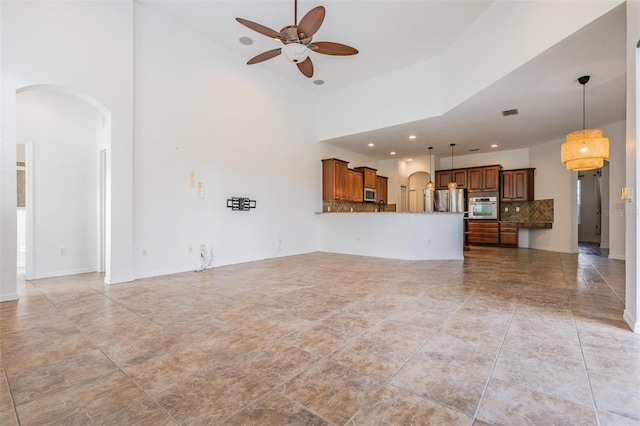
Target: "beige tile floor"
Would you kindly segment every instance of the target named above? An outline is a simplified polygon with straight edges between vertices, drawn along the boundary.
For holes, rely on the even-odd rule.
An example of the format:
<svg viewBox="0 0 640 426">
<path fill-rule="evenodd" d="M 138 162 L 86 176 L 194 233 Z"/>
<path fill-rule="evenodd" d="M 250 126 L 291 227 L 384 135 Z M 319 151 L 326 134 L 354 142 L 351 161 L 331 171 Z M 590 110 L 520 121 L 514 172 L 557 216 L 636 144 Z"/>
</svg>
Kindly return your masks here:
<svg viewBox="0 0 640 426">
<path fill-rule="evenodd" d="M 45 424 L 85 425 L 95 423 L 124 425 L 201 424 L 317 425 L 435 424 L 514 425 L 525 424 L 640 425 L 640 335 L 631 333 L 622 319 L 624 291 L 624 263 L 585 253 L 576 255 L 521 249 L 473 248 L 463 261 L 405 261 L 319 253 L 287 257 L 149 279 L 107 287 L 98 273 L 19 283 L 20 301 L 0 303 L 0 424 Z"/>
</svg>

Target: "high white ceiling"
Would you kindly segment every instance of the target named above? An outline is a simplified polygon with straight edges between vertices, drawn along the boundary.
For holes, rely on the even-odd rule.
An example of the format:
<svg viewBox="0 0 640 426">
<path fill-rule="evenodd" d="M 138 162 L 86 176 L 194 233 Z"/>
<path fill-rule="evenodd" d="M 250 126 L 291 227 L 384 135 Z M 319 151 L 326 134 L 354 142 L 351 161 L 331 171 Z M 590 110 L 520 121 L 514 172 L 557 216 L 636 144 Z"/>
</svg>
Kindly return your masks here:
<svg viewBox="0 0 640 426">
<path fill-rule="evenodd" d="M 582 88 L 576 79 L 584 74 L 593 76 L 586 87 L 586 127 L 597 127 L 625 119 L 626 59 L 625 8 L 622 4 L 442 116 L 327 141 L 331 144 L 381 160 L 392 158 L 407 159 L 425 155 L 427 146 L 434 146 L 433 154 L 449 154 L 449 143 L 456 143 L 456 156 L 473 149 L 488 153 L 491 144 L 499 144 L 498 150 L 522 148 L 556 139 L 582 126 Z M 309 80 L 281 56 L 250 66 L 264 67 L 319 94 L 347 86 L 439 55 L 490 5 L 490 1 L 425 0 L 411 1 L 299 0 L 298 5 L 298 21 L 309 10 L 318 5 L 325 5 L 326 18 L 314 37 L 314 41 L 333 41 L 353 46 L 359 50 L 358 56 L 336 57 L 312 53 L 315 73 Z M 169 1 L 147 0 L 142 2 L 235 52 L 245 61 L 264 51 L 276 48 L 281 44 L 234 21 L 236 17 L 241 17 L 277 30 L 293 23 L 293 0 L 263 1 Z M 503 117 L 501 111 L 515 108 L 519 109 L 519 116 Z M 240 44 L 239 37 L 251 37 L 255 43 L 249 45 Z M 317 78 L 326 81 L 321 87 L 312 83 Z M 418 137 L 413 142 L 407 139 L 410 133 Z M 376 143 L 374 149 L 367 146 L 368 142 Z"/>
</svg>

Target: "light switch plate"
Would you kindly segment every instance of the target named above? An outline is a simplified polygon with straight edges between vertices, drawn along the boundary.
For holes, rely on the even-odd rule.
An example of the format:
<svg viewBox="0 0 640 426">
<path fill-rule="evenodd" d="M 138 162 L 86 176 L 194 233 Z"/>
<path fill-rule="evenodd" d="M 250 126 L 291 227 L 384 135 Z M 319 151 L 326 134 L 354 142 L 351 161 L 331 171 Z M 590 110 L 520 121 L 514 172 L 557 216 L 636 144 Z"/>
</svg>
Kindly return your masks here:
<svg viewBox="0 0 640 426">
<path fill-rule="evenodd" d="M 621 188 L 621 194 L 620 198 L 629 202 L 632 202 L 633 200 L 633 188 L 629 187 L 623 187 L 625 188 Z"/>
</svg>

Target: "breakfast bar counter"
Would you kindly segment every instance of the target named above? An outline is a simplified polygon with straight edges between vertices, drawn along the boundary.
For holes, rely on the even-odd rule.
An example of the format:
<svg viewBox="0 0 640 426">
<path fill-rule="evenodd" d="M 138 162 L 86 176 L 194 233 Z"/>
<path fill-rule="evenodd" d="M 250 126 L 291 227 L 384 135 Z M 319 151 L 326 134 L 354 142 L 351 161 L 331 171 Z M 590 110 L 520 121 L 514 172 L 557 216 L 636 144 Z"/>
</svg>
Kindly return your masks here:
<svg viewBox="0 0 640 426">
<path fill-rule="evenodd" d="M 433 213 L 355 212 L 353 213 L 318 213 L 320 251 L 336 253 L 410 260 L 463 260 L 463 213 Z"/>
</svg>

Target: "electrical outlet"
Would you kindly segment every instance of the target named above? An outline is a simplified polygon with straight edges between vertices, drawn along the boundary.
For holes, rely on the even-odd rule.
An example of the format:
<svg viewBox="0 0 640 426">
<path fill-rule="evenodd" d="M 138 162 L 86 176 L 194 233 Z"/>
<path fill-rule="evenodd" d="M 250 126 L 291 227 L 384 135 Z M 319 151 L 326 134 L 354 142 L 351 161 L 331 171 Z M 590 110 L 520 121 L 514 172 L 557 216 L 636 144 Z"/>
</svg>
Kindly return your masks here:
<svg viewBox="0 0 640 426">
<path fill-rule="evenodd" d="M 65 255 L 67 254 L 67 250 L 66 247 L 61 247 L 63 246 L 59 247 L 59 252 L 58 250 L 59 255 Z"/>
<path fill-rule="evenodd" d="M 520 210 L 520 208 L 518 207 L 516 207 L 516 212 L 519 212 Z"/>
<path fill-rule="evenodd" d="M 142 255 L 143 257 L 147 257 L 148 255 L 148 249 L 143 249 L 142 251 Z"/>
<path fill-rule="evenodd" d="M 508 212 L 509 208 L 507 207 L 505 207 L 504 210 L 506 212 Z"/>
<path fill-rule="evenodd" d="M 193 252 L 193 246 L 189 245 L 188 248 L 188 252 L 191 253 Z"/>
</svg>

